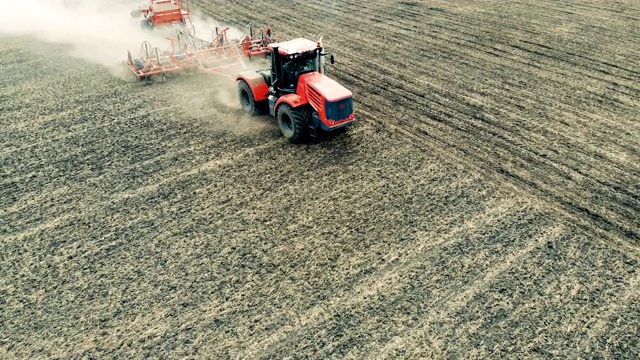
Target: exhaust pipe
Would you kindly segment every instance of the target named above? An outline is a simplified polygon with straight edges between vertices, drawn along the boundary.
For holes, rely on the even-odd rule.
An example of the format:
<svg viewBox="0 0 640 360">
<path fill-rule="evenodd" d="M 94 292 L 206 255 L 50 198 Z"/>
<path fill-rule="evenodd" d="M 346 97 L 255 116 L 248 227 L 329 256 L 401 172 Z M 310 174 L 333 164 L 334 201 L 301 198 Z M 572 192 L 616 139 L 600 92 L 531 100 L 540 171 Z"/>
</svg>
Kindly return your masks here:
<svg viewBox="0 0 640 360">
<path fill-rule="evenodd" d="M 317 43 L 317 45 L 319 49 L 318 51 L 320 59 L 319 62 L 319 71 L 321 74 L 325 74 L 325 69 L 326 63 L 325 59 L 326 55 L 322 42 L 322 38 L 321 36 Z"/>
</svg>

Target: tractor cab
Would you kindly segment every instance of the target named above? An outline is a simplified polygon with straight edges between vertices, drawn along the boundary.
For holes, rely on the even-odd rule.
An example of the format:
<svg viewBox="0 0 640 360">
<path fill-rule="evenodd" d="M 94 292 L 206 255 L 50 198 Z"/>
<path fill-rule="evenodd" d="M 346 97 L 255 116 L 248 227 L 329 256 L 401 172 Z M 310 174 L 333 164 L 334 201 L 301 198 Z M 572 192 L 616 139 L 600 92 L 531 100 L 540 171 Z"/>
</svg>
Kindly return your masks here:
<svg viewBox="0 0 640 360">
<path fill-rule="evenodd" d="M 282 59 L 282 81 L 281 85 L 282 90 L 287 92 L 294 91 L 297 86 L 297 82 L 300 75 L 311 72 L 316 72 L 318 69 L 317 55 L 315 51 L 287 56 Z"/>
<path fill-rule="evenodd" d="M 271 92 L 278 96 L 289 93 L 295 93 L 297 89 L 298 81 L 301 75 L 313 72 L 317 72 L 324 73 L 323 58 L 324 54 L 321 47 L 318 43 L 305 39 L 296 39 L 290 41 L 272 44 L 268 46 L 271 56 L 271 65 L 269 79 L 265 79 L 270 86 Z"/>
</svg>

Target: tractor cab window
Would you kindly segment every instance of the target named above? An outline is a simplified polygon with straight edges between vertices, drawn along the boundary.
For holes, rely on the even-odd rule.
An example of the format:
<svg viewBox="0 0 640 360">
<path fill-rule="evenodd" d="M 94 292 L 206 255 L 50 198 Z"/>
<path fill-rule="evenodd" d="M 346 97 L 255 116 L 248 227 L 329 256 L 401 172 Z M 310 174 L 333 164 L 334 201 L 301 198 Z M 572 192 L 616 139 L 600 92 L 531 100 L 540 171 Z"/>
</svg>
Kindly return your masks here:
<svg viewBox="0 0 640 360">
<path fill-rule="evenodd" d="M 314 71 L 317 71 L 317 59 L 315 51 L 309 53 L 290 55 L 283 58 L 283 89 L 288 90 L 295 91 L 297 84 L 298 77 L 302 74 Z"/>
</svg>

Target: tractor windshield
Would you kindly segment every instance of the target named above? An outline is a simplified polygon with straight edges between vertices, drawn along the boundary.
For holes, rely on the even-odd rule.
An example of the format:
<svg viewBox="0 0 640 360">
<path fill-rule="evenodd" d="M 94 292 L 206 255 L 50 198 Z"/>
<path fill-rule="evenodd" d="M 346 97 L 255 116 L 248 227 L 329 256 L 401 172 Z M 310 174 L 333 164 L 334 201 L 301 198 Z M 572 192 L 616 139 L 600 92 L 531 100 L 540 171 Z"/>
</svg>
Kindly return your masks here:
<svg viewBox="0 0 640 360">
<path fill-rule="evenodd" d="M 317 55 L 315 51 L 299 54 L 289 55 L 283 58 L 283 83 L 287 89 L 295 89 L 298 77 L 302 74 L 318 70 Z"/>
</svg>

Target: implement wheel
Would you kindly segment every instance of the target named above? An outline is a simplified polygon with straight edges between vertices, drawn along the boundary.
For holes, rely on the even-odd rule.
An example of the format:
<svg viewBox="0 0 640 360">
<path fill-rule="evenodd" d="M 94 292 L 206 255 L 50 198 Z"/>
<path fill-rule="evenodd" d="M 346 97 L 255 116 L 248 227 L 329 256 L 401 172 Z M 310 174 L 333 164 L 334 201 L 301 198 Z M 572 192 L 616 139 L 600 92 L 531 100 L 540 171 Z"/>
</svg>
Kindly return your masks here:
<svg viewBox="0 0 640 360">
<path fill-rule="evenodd" d="M 297 108 L 293 108 L 287 104 L 282 104 L 278 109 L 277 116 L 278 124 L 282 134 L 290 143 L 300 143 L 306 140 L 308 132 L 310 114 L 305 105 Z"/>
<path fill-rule="evenodd" d="M 146 19 L 142 19 L 144 20 L 141 20 L 141 28 L 144 30 L 153 30 L 154 28 L 154 24 L 150 21 Z"/>
<path fill-rule="evenodd" d="M 240 101 L 242 107 L 245 112 L 251 115 L 258 115 L 264 113 L 264 101 L 257 102 L 254 98 L 253 94 L 248 84 L 244 80 L 240 80 L 238 86 L 238 90 Z"/>
</svg>

